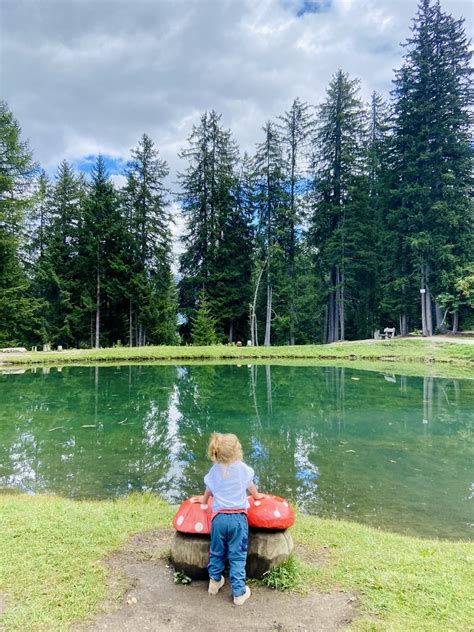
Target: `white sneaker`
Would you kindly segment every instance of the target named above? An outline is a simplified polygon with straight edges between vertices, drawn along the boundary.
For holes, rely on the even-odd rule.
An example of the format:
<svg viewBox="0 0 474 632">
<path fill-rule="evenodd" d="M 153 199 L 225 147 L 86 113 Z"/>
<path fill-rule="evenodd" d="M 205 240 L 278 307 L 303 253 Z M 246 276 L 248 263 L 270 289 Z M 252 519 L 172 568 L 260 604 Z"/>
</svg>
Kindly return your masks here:
<svg viewBox="0 0 474 632">
<path fill-rule="evenodd" d="M 251 596 L 251 592 L 250 588 L 246 585 L 246 590 L 244 594 L 237 597 L 234 597 L 233 601 L 234 605 L 235 605 L 239 606 L 244 604 L 247 599 Z"/>
<path fill-rule="evenodd" d="M 225 578 L 222 575 L 220 581 L 216 581 L 211 578 L 209 582 L 208 593 L 212 595 L 216 595 L 225 582 Z"/>
</svg>

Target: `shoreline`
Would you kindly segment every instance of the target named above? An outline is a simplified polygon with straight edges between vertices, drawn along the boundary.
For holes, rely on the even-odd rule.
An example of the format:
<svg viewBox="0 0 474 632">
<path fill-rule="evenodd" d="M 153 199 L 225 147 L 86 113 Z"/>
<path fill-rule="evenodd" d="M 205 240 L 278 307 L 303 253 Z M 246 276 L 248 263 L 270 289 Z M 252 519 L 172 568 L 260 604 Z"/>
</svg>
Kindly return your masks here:
<svg viewBox="0 0 474 632">
<path fill-rule="evenodd" d="M 474 338 L 460 339 L 453 341 L 440 337 L 431 339 L 415 339 L 403 338 L 386 341 L 356 341 L 318 345 L 274 347 L 240 347 L 220 345 L 209 347 L 120 347 L 95 350 L 71 350 L 44 352 L 0 353 L 0 374 L 20 373 L 29 369 L 103 366 L 158 365 L 183 364 L 226 365 L 237 364 L 337 367 L 359 370 L 412 376 L 469 379 L 474 379 Z"/>
<path fill-rule="evenodd" d="M 130 363 L 172 362 L 255 361 L 293 361 L 337 363 L 344 362 L 354 366 L 358 363 L 379 363 L 396 366 L 402 364 L 449 366 L 467 370 L 474 369 L 474 338 L 459 339 L 455 341 L 435 337 L 428 339 L 414 339 L 404 338 L 381 341 L 355 341 L 336 343 L 325 345 L 307 345 L 276 347 L 242 347 L 218 345 L 208 347 L 162 346 L 138 347 L 120 347 L 97 349 L 52 351 L 46 352 L 0 353 L 0 367 L 75 365 Z"/>
</svg>

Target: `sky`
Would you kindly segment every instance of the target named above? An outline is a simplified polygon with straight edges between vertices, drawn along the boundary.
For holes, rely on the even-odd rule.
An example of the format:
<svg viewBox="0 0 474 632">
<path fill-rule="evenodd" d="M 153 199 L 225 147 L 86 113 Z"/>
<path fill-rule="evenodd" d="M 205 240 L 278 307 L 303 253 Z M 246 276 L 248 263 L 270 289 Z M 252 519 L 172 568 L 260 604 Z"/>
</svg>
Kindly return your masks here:
<svg viewBox="0 0 474 632">
<path fill-rule="evenodd" d="M 203 111 L 214 109 L 221 113 L 223 126 L 231 129 L 242 150 L 253 152 L 256 142 L 262 141 L 262 124 L 288 110 L 295 96 L 314 105 L 323 100 L 328 83 L 338 67 L 361 80 L 361 94 L 366 100 L 374 89 L 387 96 L 395 68 L 400 67 L 403 51 L 399 44 L 407 38 L 418 1 L 411 0 L 92 0 L 0 0 L 0 97 L 5 99 L 19 122 L 37 161 L 52 175 L 60 161 L 66 158 L 87 173 L 98 153 L 104 154 L 117 185 L 131 150 L 144 132 L 151 136 L 169 165 L 174 182 L 176 171 L 184 168 L 177 155 Z M 465 16 L 468 32 L 472 33 L 474 5 L 465 0 L 441 0 L 443 9 L 458 17 Z"/>
</svg>

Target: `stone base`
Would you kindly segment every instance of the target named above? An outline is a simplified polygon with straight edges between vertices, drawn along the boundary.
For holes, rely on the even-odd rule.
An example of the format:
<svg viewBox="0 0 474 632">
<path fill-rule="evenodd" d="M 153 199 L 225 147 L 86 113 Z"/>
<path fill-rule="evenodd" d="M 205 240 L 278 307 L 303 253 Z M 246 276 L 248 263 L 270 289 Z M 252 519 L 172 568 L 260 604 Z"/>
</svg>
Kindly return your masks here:
<svg viewBox="0 0 474 632">
<path fill-rule="evenodd" d="M 249 578 L 261 579 L 264 573 L 286 561 L 293 549 L 293 540 L 288 530 L 271 532 L 249 530 L 249 544 L 246 571 Z M 187 535 L 176 532 L 172 541 L 171 550 L 171 559 L 176 570 L 181 571 L 193 579 L 208 579 L 207 567 L 210 541 L 210 536 Z"/>
<path fill-rule="evenodd" d="M 207 568 L 209 554 L 210 536 L 188 535 L 176 532 L 172 540 L 171 547 L 171 560 L 176 571 L 180 571 L 184 573 L 192 579 L 209 579 Z"/>
</svg>

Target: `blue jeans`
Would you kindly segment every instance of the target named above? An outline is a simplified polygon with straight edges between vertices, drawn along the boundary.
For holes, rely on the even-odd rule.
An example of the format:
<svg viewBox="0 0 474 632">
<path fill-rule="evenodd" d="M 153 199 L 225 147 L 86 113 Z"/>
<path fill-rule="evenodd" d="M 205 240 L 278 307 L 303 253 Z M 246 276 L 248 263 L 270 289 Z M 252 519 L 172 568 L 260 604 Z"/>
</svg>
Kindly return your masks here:
<svg viewBox="0 0 474 632">
<path fill-rule="evenodd" d="M 246 564 L 248 543 L 248 521 L 245 513 L 218 513 L 212 521 L 211 530 L 211 542 L 209 556 L 208 571 L 211 579 L 219 581 L 223 573 L 226 559 L 229 559 L 230 569 L 229 577 L 234 598 L 243 595 L 246 589 L 246 572 L 245 568 Z"/>
</svg>

